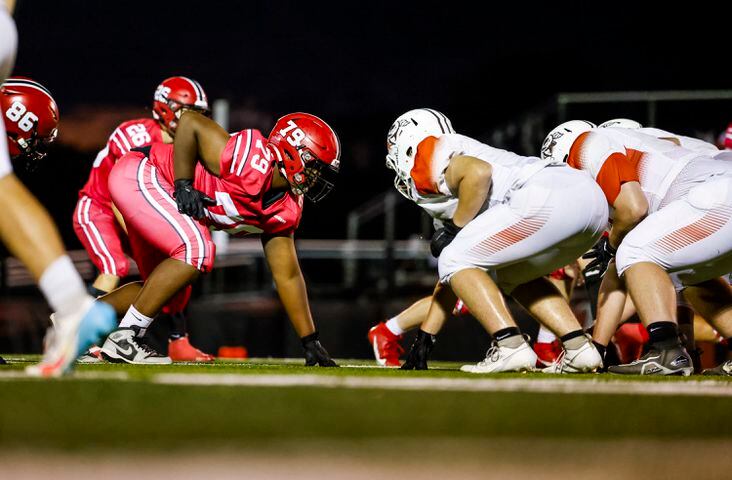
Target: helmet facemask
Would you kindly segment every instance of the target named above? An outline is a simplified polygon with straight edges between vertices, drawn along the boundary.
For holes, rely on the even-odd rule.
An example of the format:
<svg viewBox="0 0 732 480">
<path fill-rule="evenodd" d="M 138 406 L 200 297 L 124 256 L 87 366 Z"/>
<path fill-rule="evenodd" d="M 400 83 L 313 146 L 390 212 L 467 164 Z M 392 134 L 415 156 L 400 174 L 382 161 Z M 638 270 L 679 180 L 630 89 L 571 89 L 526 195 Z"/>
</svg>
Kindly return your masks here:
<svg viewBox="0 0 732 480">
<path fill-rule="evenodd" d="M 304 196 L 313 203 L 317 203 L 328 195 L 334 187 L 338 172 L 338 168 L 330 165 L 316 157 L 314 153 L 307 148 L 301 147 L 297 151 L 303 166 L 301 171 L 290 175 L 286 175 L 286 171 L 282 162 L 278 161 L 280 170 L 285 174 L 290 185 L 293 193 Z M 283 153 L 291 162 L 295 161 L 289 151 L 285 150 Z M 279 154 L 277 158 L 281 158 Z"/>
<path fill-rule="evenodd" d="M 15 146 L 19 153 L 13 157 L 12 161 L 21 163 L 28 172 L 32 172 L 36 170 L 43 159 L 47 156 L 50 145 L 54 142 L 58 134 L 58 129 L 54 128 L 47 137 L 40 137 L 38 134 L 38 124 L 35 124 L 28 139 L 20 137 L 12 132 L 8 132 L 8 140 Z"/>
</svg>

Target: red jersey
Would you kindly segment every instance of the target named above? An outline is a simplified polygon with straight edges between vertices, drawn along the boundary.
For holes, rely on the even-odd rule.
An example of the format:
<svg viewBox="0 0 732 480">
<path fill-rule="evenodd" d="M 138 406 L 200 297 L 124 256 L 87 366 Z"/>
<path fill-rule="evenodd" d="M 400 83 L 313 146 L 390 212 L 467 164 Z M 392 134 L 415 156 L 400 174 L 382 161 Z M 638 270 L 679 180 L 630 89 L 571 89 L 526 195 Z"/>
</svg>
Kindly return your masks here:
<svg viewBox="0 0 732 480">
<path fill-rule="evenodd" d="M 207 207 L 205 223 L 213 228 L 225 231 L 232 235 L 239 236 L 255 233 L 290 235 L 295 232 L 301 219 L 303 203 L 302 196 L 294 194 L 291 190 L 270 192 L 273 175 L 276 164 L 270 153 L 265 147 L 267 140 L 258 130 L 244 130 L 233 135 L 227 144 L 220 159 L 219 176 L 214 175 L 204 168 L 200 162 L 196 164 L 195 172 L 194 187 L 217 201 L 217 205 Z M 165 179 L 172 185 L 175 180 L 173 146 L 158 143 L 152 146 L 149 157 Z"/>
<path fill-rule="evenodd" d="M 133 148 L 147 146 L 157 142 L 162 142 L 162 131 L 158 122 L 150 118 L 144 118 L 127 121 L 119 125 L 110 136 L 105 148 L 98 153 L 93 165 L 87 182 L 79 192 L 79 196 L 87 196 L 104 204 L 111 204 L 111 197 L 109 192 L 108 181 L 109 173 L 116 162 Z"/>
</svg>

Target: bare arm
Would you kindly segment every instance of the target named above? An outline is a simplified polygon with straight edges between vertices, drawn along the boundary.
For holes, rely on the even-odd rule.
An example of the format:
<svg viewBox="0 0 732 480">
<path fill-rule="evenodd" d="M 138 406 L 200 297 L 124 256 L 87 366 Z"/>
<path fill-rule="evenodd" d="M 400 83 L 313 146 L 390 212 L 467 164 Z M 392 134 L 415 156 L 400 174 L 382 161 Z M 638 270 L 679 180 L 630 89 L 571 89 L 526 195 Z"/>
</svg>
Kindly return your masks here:
<svg viewBox="0 0 732 480">
<path fill-rule="evenodd" d="M 649 206 L 645 196 L 638 182 L 626 182 L 621 187 L 620 192 L 613 205 L 615 210 L 612 227 L 609 236 L 609 242 L 612 247 L 617 249 L 625 235 L 631 231 L 647 215 Z"/>
<path fill-rule="evenodd" d="M 468 156 L 460 156 L 452 158 L 445 174 L 447 184 L 450 191 L 458 196 L 458 205 L 453 218 L 453 223 L 458 227 L 463 227 L 473 219 L 478 213 L 488 197 L 491 185 L 492 168 L 490 164 L 474 157 Z"/>
<path fill-rule="evenodd" d="M 174 141 L 174 166 L 176 179 L 193 179 L 195 171 L 195 166 L 197 159 L 201 160 L 209 171 L 219 176 L 220 158 L 230 137 L 228 133 L 214 121 L 197 112 L 191 111 L 185 111 L 180 118 Z"/>
<path fill-rule="evenodd" d="M 278 294 L 288 316 L 299 337 L 302 338 L 315 332 L 314 324 L 310 310 L 305 282 L 301 272 L 292 236 L 280 236 L 268 237 L 262 236 L 265 257 L 269 265 Z"/>
<path fill-rule="evenodd" d="M 16 2 L 16 0 L 5 0 L 5 4 L 9 13 L 12 15 L 13 14 Z"/>
</svg>

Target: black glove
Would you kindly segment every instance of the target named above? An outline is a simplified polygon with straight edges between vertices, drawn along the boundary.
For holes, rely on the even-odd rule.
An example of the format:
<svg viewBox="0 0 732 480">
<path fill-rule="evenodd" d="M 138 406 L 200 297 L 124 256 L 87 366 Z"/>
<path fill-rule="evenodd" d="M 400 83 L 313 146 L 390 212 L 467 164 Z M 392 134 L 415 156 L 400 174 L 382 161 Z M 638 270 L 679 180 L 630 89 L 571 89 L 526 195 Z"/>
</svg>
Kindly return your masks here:
<svg viewBox="0 0 732 480">
<path fill-rule="evenodd" d="M 435 232 L 431 240 L 430 247 L 431 253 L 433 257 L 438 258 L 444 248 L 446 248 L 453 240 L 461 230 L 461 228 L 456 226 L 453 222 L 448 220 L 443 223 L 443 227 L 435 231 Z"/>
<path fill-rule="evenodd" d="M 420 329 L 407 357 L 406 361 L 400 368 L 404 370 L 428 370 L 427 361 L 435 343 L 435 336 Z"/>
<path fill-rule="evenodd" d="M 319 335 L 317 331 L 312 334 L 301 338 L 302 345 L 305 355 L 305 366 L 313 366 L 318 365 L 322 367 L 338 367 L 338 365 L 333 361 L 328 353 L 320 343 L 318 339 Z"/>
<path fill-rule="evenodd" d="M 584 276 L 586 281 L 593 283 L 604 276 L 612 259 L 615 257 L 616 251 L 609 243 L 608 237 L 603 237 L 589 252 L 582 256 L 583 259 L 595 259 L 587 265 L 583 271 Z"/>
<path fill-rule="evenodd" d="M 216 205 L 216 201 L 199 191 L 193 187 L 193 180 L 189 179 L 179 179 L 174 182 L 175 189 L 174 194 L 179 212 L 190 216 L 196 219 L 204 218 L 204 206 Z"/>
</svg>

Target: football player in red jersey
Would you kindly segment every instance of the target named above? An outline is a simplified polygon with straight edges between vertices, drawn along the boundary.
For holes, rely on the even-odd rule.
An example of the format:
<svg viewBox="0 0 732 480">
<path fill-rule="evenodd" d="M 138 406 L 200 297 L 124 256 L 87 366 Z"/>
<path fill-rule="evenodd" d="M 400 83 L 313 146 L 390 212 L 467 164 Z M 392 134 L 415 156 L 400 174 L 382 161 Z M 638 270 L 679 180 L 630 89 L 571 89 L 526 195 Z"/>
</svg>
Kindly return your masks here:
<svg viewBox="0 0 732 480">
<path fill-rule="evenodd" d="M 111 171 L 110 188 L 112 199 L 124 218 L 133 250 L 149 252 L 139 265 L 146 276 L 145 284 L 136 296 L 116 331 L 110 334 L 101 351 L 109 359 L 134 363 L 162 363 L 161 359 L 139 342 L 138 338 L 170 299 L 213 265 L 214 253 L 209 227 L 226 231 L 233 235 L 260 234 L 264 250 L 280 299 L 302 343 L 307 365 L 337 366 L 319 341 L 310 310 L 305 285 L 296 254 L 293 235 L 300 221 L 304 196 L 316 203 L 330 192 L 340 161 L 340 145 L 334 130 L 321 119 L 306 113 L 289 114 L 278 120 L 268 138 L 256 130 L 244 130 L 231 136 L 212 120 L 196 112 L 187 111 L 181 116 L 173 146 L 160 144 L 125 155 Z M 102 298 L 120 308 L 124 287 Z"/>
<path fill-rule="evenodd" d="M 104 295 L 116 288 L 121 278 L 127 276 L 129 269 L 128 254 L 134 258 L 136 254 L 127 247 L 127 236 L 120 218 L 114 211 L 108 184 L 109 174 L 115 163 L 133 148 L 144 147 L 156 142 L 172 143 L 180 116 L 185 109 L 208 113 L 208 100 L 205 92 L 198 82 L 187 77 L 175 76 L 164 80 L 156 89 L 153 101 L 152 118 L 139 118 L 123 122 L 112 133 L 105 147 L 97 155 L 87 181 L 79 193 L 79 199 L 73 215 L 74 229 L 90 258 L 100 273 L 90 289 L 94 296 Z M 186 333 L 184 311 L 190 296 L 190 288 L 186 288 L 166 307 L 165 312 L 171 315 L 174 324 L 169 343 L 169 355 L 173 361 L 213 361 L 213 357 L 192 346 Z M 98 347 L 79 361 L 90 362 L 98 361 Z"/>
<path fill-rule="evenodd" d="M 8 78 L 0 86 L 0 110 L 3 120 L 0 125 L 0 237 L 11 253 L 22 261 L 30 271 L 50 305 L 57 312 L 56 325 L 47 331 L 45 355 L 39 364 L 28 367 L 27 371 L 30 375 L 48 377 L 58 376 L 68 371 L 81 351 L 112 329 L 116 322 L 114 311 L 103 302 L 95 303 L 85 290 L 83 283 L 66 252 L 57 230 L 47 212 L 13 173 L 10 160 L 34 163 L 44 158 L 46 147 L 56 138 L 59 115 L 55 101 L 48 90 L 37 82 L 24 78 Z M 7 52 L 14 54 L 14 24 L 0 1 L 0 66 L 6 73 L 13 64 Z M 9 40 L 13 41 L 6 52 Z"/>
</svg>

